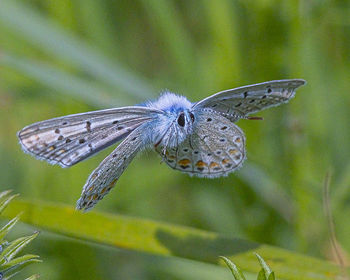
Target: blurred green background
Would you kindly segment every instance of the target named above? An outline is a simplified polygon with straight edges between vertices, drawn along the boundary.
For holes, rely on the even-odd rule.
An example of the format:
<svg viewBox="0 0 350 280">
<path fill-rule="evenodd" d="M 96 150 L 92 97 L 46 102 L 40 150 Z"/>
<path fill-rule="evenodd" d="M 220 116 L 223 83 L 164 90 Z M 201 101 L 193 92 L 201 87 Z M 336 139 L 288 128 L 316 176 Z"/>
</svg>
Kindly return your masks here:
<svg viewBox="0 0 350 280">
<path fill-rule="evenodd" d="M 105 0 L 49 0 L 11 1 L 1 0 L 0 8 L 0 189 L 12 188 L 26 198 L 60 202 L 74 206 L 88 175 L 113 148 L 69 169 L 63 169 L 38 161 L 22 152 L 16 138 L 16 131 L 34 122 L 68 114 L 138 103 L 157 96 L 163 89 L 168 89 L 195 101 L 221 90 L 274 79 L 303 78 L 309 83 L 298 90 L 296 97 L 288 104 L 259 113 L 265 121 L 241 121 L 237 124 L 246 132 L 248 158 L 243 168 L 225 178 L 211 179 L 191 178 L 167 167 L 154 152 L 146 152 L 133 161 L 112 192 L 95 209 L 180 224 L 274 245 L 313 256 L 334 260 L 329 238 L 329 229 L 322 204 L 323 182 L 327 170 L 332 170 L 331 201 L 336 232 L 344 259 L 350 251 L 350 144 L 350 51 L 350 2 L 323 0 L 286 1 L 268 0 L 253 1 L 207 0 L 186 1 L 156 0 L 119 1 Z M 112 249 L 44 232 L 31 244 L 30 251 L 41 255 L 44 262 L 28 269 L 42 274 L 43 279 L 230 279 L 228 270 L 198 263 L 157 257 Z"/>
</svg>

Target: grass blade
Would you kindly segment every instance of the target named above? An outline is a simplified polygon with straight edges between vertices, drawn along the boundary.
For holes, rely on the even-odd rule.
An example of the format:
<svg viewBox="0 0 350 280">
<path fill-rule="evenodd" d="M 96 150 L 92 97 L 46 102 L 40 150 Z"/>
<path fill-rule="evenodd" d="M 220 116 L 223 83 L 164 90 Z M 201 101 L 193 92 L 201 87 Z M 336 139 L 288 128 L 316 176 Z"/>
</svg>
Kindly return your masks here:
<svg viewBox="0 0 350 280">
<path fill-rule="evenodd" d="M 28 244 L 34 239 L 36 238 L 39 233 L 37 232 L 29 236 L 19 238 L 9 243 L 9 245 L 4 249 L 0 255 L 0 264 L 3 264 L 9 262 Z"/>
<path fill-rule="evenodd" d="M 75 77 L 72 75 L 64 72 L 52 66 L 46 64 L 40 63 L 21 57 L 17 57 L 7 53 L 2 53 L 0 56 L 0 64 L 11 68 L 25 75 L 35 79 L 46 86 L 50 87 L 55 91 L 59 91 L 71 97 L 74 97 L 96 107 L 109 107 L 113 104 L 120 106 L 128 104 L 125 96 L 117 101 L 116 97 L 114 97 L 103 88 L 91 82 Z M 130 98 L 128 102 L 133 102 Z"/>
<path fill-rule="evenodd" d="M 242 181 L 246 182 L 248 186 L 252 188 L 256 195 L 261 197 L 269 206 L 277 211 L 286 221 L 290 222 L 294 214 L 294 210 L 293 206 L 289 200 L 287 195 L 282 189 L 277 187 L 276 183 L 273 182 L 271 178 L 255 165 L 247 163 L 245 165 L 237 174 L 237 175 Z"/>
<path fill-rule="evenodd" d="M 19 215 L 17 215 L 17 216 L 7 223 L 0 231 L 0 240 L 2 240 L 14 226 L 15 226 L 19 219 Z"/>
<path fill-rule="evenodd" d="M 41 277 L 37 274 L 33 275 L 25 279 L 26 280 L 36 280 L 40 278 Z"/>
<path fill-rule="evenodd" d="M 6 217 L 14 217 L 20 210 L 24 212 L 20 219 L 29 224 L 54 232 L 77 238 L 111 246 L 165 256 L 172 256 L 215 264 L 219 264 L 218 257 L 223 254 L 233 261 L 241 268 L 247 271 L 256 273 L 261 269 L 252 253 L 256 252 L 264 256 L 265 260 L 269 262 L 278 276 L 283 279 L 303 279 L 308 280 L 333 279 L 340 274 L 340 268 L 327 262 L 271 246 L 259 244 L 241 239 L 222 236 L 212 232 L 208 232 L 187 227 L 173 225 L 149 220 L 118 215 L 113 215 L 95 211 L 85 214 L 75 211 L 73 207 L 45 202 L 34 202 L 23 200 L 16 200 L 10 204 L 4 213 Z"/>
<path fill-rule="evenodd" d="M 232 262 L 227 258 L 222 256 L 219 257 L 224 261 L 231 271 L 233 275 L 235 280 L 245 280 L 245 278 L 241 270 Z"/>
<path fill-rule="evenodd" d="M 167 47 L 169 55 L 177 69 L 175 72 L 182 76 L 178 77 L 186 82 L 193 76 L 195 72 L 193 69 L 194 64 L 193 59 L 195 53 L 195 49 L 190 38 L 190 35 L 181 20 L 181 14 L 178 10 L 177 6 L 171 1 L 161 0 L 142 0 L 141 2 L 148 15 L 150 22 L 158 35 Z"/>
<path fill-rule="evenodd" d="M 9 279 L 11 278 L 18 273 L 25 267 L 31 264 L 35 263 L 42 262 L 37 255 L 26 255 L 19 257 L 3 265 L 3 268 L 5 268 L 2 272 L 5 277 L 4 279 Z"/>
<path fill-rule="evenodd" d="M 259 273 L 258 280 L 262 279 L 263 280 L 274 280 L 275 278 L 274 274 L 264 260 L 260 255 L 256 253 L 257 254 L 255 254 L 258 259 L 260 264 L 262 268 L 260 272 Z"/>
<path fill-rule="evenodd" d="M 18 196 L 18 194 L 17 194 L 7 197 L 5 196 L 10 192 L 6 192 L 4 196 L 0 199 L 0 215 L 2 212 L 14 198 Z"/>
<path fill-rule="evenodd" d="M 9 1 L 5 0 L 1 2 L 0 17 L 0 21 L 3 25 L 12 30 L 29 42 L 34 45 L 57 58 L 60 58 L 79 68 L 81 71 L 86 71 L 91 75 L 116 89 L 124 91 L 137 98 L 147 99 L 153 96 L 153 92 L 148 84 L 141 78 L 127 71 L 120 65 L 111 62 L 87 44 L 76 38 L 35 11 L 27 6 L 16 1 Z"/>
</svg>

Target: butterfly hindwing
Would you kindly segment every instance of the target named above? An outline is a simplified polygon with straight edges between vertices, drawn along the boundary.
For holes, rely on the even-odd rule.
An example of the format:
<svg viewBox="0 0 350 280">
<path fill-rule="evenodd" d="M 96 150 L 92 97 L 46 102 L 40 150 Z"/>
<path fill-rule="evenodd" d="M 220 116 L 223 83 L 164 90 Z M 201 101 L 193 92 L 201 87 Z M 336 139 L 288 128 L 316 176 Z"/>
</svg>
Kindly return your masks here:
<svg viewBox="0 0 350 280">
<path fill-rule="evenodd" d="M 241 129 L 226 118 L 214 111 L 207 109 L 199 109 L 195 111 L 195 120 L 192 134 L 188 136 L 185 140 L 176 147 L 166 149 L 164 156 L 164 161 L 172 168 L 187 173 L 201 177 L 207 177 L 212 178 L 226 175 L 240 167 L 245 159 L 245 137 Z M 157 147 L 157 151 L 163 156 L 163 147 Z"/>
<path fill-rule="evenodd" d="M 305 84 L 305 81 L 300 79 L 294 79 L 292 80 L 279 80 L 261 83 L 232 89 L 219 92 L 200 101 L 193 105 L 193 109 L 205 108 L 209 108 L 218 112 L 228 118 L 232 121 L 236 121 L 240 118 L 267 108 L 280 105 L 280 104 L 288 102 L 295 94 L 295 90 L 299 87 Z"/>
<path fill-rule="evenodd" d="M 109 192 L 114 186 L 121 175 L 140 149 L 144 148 L 144 138 L 143 134 L 145 133 L 142 126 L 137 128 L 126 137 L 110 155 L 103 160 L 100 164 L 90 175 L 83 188 L 82 194 L 77 203 L 77 209 L 86 211 L 90 209 Z"/>
<path fill-rule="evenodd" d="M 65 168 L 75 164 L 92 155 L 104 148 L 126 137 L 132 131 L 143 123 L 152 119 L 160 111 L 144 107 L 133 106 L 135 107 L 129 107 L 110 109 L 66 116 L 35 123 L 22 129 L 18 133 L 18 137 L 24 151 L 29 153 L 40 159 L 45 160 L 52 164 L 58 164 Z"/>
</svg>

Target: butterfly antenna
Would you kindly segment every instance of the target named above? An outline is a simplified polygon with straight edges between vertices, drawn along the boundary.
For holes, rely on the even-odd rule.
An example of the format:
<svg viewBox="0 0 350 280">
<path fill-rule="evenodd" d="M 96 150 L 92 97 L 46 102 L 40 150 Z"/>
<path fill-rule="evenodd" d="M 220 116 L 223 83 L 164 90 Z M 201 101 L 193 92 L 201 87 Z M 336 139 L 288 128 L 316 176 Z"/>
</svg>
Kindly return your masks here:
<svg viewBox="0 0 350 280">
<path fill-rule="evenodd" d="M 247 120 L 264 120 L 264 118 L 263 117 L 253 116 L 251 117 L 246 117 Z"/>
</svg>

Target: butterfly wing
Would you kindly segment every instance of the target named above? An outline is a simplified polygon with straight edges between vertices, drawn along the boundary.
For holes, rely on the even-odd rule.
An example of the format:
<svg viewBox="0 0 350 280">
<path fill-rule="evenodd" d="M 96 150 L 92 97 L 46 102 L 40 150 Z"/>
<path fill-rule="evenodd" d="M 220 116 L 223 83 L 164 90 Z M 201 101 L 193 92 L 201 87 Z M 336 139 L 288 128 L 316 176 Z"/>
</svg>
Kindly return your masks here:
<svg viewBox="0 0 350 280">
<path fill-rule="evenodd" d="M 162 111 L 140 106 L 135 106 L 131 107 L 124 107 L 70 115 L 35 123 L 24 128 L 18 132 L 18 137 L 23 150 L 39 159 L 45 160 L 52 164 L 58 164 L 63 167 L 68 167 L 77 163 L 94 154 L 104 148 L 124 138 L 143 123 L 153 119 L 158 114 L 162 113 Z"/>
<path fill-rule="evenodd" d="M 83 188 L 82 194 L 77 203 L 76 209 L 87 211 L 89 210 L 111 190 L 123 172 L 135 156 L 139 150 L 143 148 L 145 144 L 145 140 L 143 136 L 144 132 L 143 126 L 140 126 L 128 135 L 109 156 L 104 159 L 96 169 L 92 172 Z"/>
<path fill-rule="evenodd" d="M 214 111 L 206 109 L 199 109 L 194 111 L 195 117 L 195 121 L 193 125 L 193 132 L 184 141 L 174 148 L 167 148 L 164 156 L 164 160 L 171 168 L 194 175 L 201 177 L 207 177 L 212 178 L 226 175 L 240 167 L 245 159 L 245 137 L 241 129 L 226 118 Z M 162 157 L 164 147 L 157 147 L 157 151 Z"/>
<path fill-rule="evenodd" d="M 223 91 L 217 93 L 204 99 L 193 105 L 192 109 L 209 108 L 218 112 L 233 121 L 264 109 L 282 104 L 287 102 L 294 97 L 296 89 L 306 83 L 303 79 L 291 79 L 289 80 L 279 80 L 266 82 L 237 88 Z"/>
</svg>

